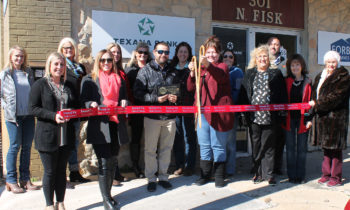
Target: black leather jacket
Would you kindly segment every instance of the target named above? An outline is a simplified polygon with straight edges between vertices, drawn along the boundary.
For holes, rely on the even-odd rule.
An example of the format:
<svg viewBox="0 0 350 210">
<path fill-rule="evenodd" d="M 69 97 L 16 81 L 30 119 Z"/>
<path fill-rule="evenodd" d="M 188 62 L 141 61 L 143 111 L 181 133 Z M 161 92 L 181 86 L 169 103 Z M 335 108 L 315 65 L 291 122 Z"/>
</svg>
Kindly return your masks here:
<svg viewBox="0 0 350 210">
<path fill-rule="evenodd" d="M 164 106 L 175 105 L 166 100 L 164 103 L 158 103 L 158 87 L 161 85 L 173 85 L 179 83 L 178 75 L 175 69 L 171 69 L 167 64 L 163 69 L 153 60 L 152 60 L 138 72 L 134 86 L 134 97 L 145 105 Z M 157 119 L 161 120 L 172 119 L 177 116 L 173 114 L 146 114 L 145 116 L 152 119 Z"/>
</svg>

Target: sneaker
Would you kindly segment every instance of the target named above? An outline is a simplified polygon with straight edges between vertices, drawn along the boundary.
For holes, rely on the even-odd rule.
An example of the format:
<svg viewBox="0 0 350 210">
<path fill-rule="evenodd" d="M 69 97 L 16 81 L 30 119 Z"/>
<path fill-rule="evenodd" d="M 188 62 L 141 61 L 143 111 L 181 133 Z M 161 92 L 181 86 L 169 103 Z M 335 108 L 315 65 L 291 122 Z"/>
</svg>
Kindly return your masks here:
<svg viewBox="0 0 350 210">
<path fill-rule="evenodd" d="M 149 182 L 147 186 L 147 188 L 148 192 L 152 192 L 156 191 L 156 183 L 154 182 Z"/>
<path fill-rule="evenodd" d="M 328 182 L 329 181 L 329 177 L 323 176 L 318 180 L 319 185 L 320 184 L 324 184 Z"/>
<path fill-rule="evenodd" d="M 169 181 L 158 181 L 158 184 L 164 188 L 164 189 L 168 189 L 167 190 L 172 188 L 172 186 Z"/>
<path fill-rule="evenodd" d="M 274 178 L 270 178 L 268 181 L 268 184 L 271 186 L 275 186 L 276 184 L 276 182 Z"/>
<path fill-rule="evenodd" d="M 327 184 L 328 187 L 332 187 L 341 186 L 341 182 L 340 184 L 338 181 L 331 179 Z"/>
</svg>

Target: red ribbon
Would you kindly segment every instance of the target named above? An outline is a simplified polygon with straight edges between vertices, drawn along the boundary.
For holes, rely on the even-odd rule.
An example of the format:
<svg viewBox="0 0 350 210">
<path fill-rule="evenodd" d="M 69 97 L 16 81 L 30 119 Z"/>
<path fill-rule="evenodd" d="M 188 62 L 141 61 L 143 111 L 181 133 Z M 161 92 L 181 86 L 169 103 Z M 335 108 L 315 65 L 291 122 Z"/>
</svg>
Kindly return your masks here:
<svg viewBox="0 0 350 210">
<path fill-rule="evenodd" d="M 173 114 L 196 113 L 197 111 L 196 106 L 128 106 L 124 108 L 119 106 L 117 107 L 103 107 L 84 109 L 69 110 L 59 111 L 58 113 L 66 119 L 86 117 L 95 116 L 107 115 L 126 114 L 158 114 L 162 113 Z M 235 105 L 213 106 L 207 106 L 201 107 L 201 113 L 226 112 L 244 112 L 267 111 L 292 110 L 310 109 L 310 105 L 307 103 L 294 103 L 290 104 L 278 104 L 256 105 Z"/>
</svg>

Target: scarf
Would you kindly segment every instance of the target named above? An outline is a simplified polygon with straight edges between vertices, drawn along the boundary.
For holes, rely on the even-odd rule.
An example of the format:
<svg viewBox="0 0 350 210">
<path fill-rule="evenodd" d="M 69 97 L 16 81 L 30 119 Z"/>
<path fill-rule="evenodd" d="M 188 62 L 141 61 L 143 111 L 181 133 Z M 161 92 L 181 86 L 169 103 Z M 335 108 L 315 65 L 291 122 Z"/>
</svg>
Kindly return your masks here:
<svg viewBox="0 0 350 210">
<path fill-rule="evenodd" d="M 101 89 L 102 94 L 104 98 L 104 100 L 102 103 L 108 107 L 113 106 L 117 106 L 118 104 L 119 96 L 119 92 L 121 85 L 121 80 L 120 76 L 116 73 L 105 72 L 105 71 L 100 70 L 99 73 L 99 81 Z M 113 115 L 109 117 L 109 120 L 114 122 L 119 123 L 119 121 L 117 115 Z"/>
<path fill-rule="evenodd" d="M 67 69 L 71 70 L 69 71 L 73 71 L 73 72 L 76 76 L 80 76 L 84 74 L 84 72 L 79 64 L 71 61 L 70 59 L 66 58 L 66 65 Z"/>
<path fill-rule="evenodd" d="M 58 88 L 56 85 L 52 80 L 51 76 L 50 78 L 46 78 L 49 86 L 52 92 L 53 92 L 56 99 L 57 106 L 58 110 L 60 110 L 64 108 L 66 108 L 68 101 L 68 95 L 64 90 L 64 82 L 61 78 L 60 85 Z"/>
</svg>

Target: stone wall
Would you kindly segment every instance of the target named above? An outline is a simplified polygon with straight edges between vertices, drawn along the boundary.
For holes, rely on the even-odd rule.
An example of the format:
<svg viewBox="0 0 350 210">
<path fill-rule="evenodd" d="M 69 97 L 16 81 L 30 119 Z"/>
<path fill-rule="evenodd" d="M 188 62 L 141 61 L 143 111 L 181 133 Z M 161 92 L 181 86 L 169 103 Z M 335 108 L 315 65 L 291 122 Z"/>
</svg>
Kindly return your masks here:
<svg viewBox="0 0 350 210">
<path fill-rule="evenodd" d="M 93 61 L 91 57 L 91 45 L 92 39 L 91 34 L 92 14 L 92 10 L 100 10 L 147 14 L 156 15 L 186 17 L 195 18 L 196 32 L 196 52 L 198 51 L 199 47 L 211 33 L 211 0 L 112 0 L 76 0 L 72 2 L 72 37 L 79 42 L 79 48 L 81 51 L 80 61 L 90 69 Z"/>
<path fill-rule="evenodd" d="M 307 63 L 312 76 L 314 76 L 322 70 L 323 66 L 317 64 L 317 49 L 318 31 L 326 31 L 333 32 L 350 34 L 350 12 L 350 0 L 308 0 L 308 15 L 307 19 L 308 35 L 308 48 L 309 46 L 308 55 L 308 59 Z"/>
</svg>

